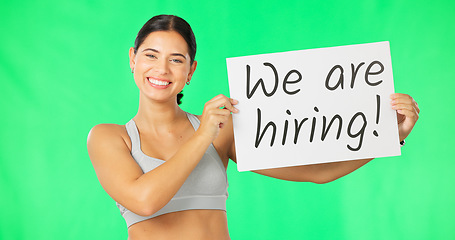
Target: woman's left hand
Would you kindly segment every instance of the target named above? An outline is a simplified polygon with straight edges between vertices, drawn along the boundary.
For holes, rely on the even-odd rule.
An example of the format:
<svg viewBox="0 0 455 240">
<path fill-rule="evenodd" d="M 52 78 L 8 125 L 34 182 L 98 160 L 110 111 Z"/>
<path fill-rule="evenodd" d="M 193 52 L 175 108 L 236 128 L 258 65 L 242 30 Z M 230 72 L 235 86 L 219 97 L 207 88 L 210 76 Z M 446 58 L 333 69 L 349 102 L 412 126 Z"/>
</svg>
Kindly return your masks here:
<svg viewBox="0 0 455 240">
<path fill-rule="evenodd" d="M 392 100 L 391 103 L 392 109 L 397 110 L 397 118 L 398 122 L 399 132 L 400 141 L 403 141 L 410 133 L 418 119 L 420 110 L 418 105 L 412 97 L 406 94 L 396 93 L 390 96 Z"/>
</svg>

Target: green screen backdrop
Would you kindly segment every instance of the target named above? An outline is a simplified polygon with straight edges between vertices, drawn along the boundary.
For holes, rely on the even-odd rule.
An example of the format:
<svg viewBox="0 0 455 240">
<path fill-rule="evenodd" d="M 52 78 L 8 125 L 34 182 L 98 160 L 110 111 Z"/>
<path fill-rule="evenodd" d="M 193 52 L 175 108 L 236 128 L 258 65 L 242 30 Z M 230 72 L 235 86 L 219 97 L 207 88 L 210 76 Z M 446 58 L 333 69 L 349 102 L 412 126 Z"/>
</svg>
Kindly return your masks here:
<svg viewBox="0 0 455 240">
<path fill-rule="evenodd" d="M 133 44 L 137 32 L 150 17 L 162 13 L 180 15 L 192 25 L 198 42 L 198 68 L 189 87 L 185 88 L 182 109 L 197 114 L 201 113 L 205 102 L 218 94 L 229 94 L 225 59 L 229 57 L 382 41 L 390 41 L 396 92 L 408 93 L 415 98 L 421 109 L 420 119 L 402 151 L 402 156 L 377 159 L 342 179 L 323 185 L 289 182 L 269 178 L 248 172 L 238 173 L 234 162 L 229 164 L 228 173 L 230 186 L 227 204 L 228 223 L 232 239 L 340 239 L 352 240 L 455 239 L 455 157 L 453 134 L 454 103 L 455 1 L 367 0 L 333 1 L 153 1 L 23 0 L 19 1 L 3 1 L 0 6 L 0 90 L 1 131 L 0 172 L 0 239 L 127 239 L 126 225 L 113 201 L 100 186 L 86 151 L 86 139 L 90 128 L 99 123 L 124 124 L 135 115 L 138 105 L 138 92 L 128 66 L 128 50 Z"/>
</svg>

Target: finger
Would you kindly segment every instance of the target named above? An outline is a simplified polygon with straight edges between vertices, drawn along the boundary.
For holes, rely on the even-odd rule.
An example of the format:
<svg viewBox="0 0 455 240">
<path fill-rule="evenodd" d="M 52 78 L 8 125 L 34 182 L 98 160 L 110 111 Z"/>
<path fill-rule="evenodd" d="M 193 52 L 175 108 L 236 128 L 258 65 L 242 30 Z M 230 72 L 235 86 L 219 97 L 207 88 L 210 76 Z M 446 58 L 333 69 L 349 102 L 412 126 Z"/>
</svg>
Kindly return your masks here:
<svg viewBox="0 0 455 240">
<path fill-rule="evenodd" d="M 416 101 L 413 99 L 413 105 L 417 112 L 418 113 L 420 113 L 420 109 Z"/>
<path fill-rule="evenodd" d="M 397 110 L 405 109 L 410 110 L 410 111 L 415 110 L 414 106 L 410 104 L 394 104 L 393 106 L 392 104 L 392 109 Z"/>
<path fill-rule="evenodd" d="M 418 119 L 419 117 L 415 110 L 413 109 L 414 110 L 403 109 L 399 109 L 401 110 L 397 110 L 397 113 L 405 116 L 404 122 L 411 121 L 415 123 Z"/>
<path fill-rule="evenodd" d="M 212 109 L 209 114 L 207 114 L 205 118 L 201 122 L 208 125 L 209 126 L 211 125 L 219 127 L 220 124 L 223 124 L 229 121 L 229 118 L 230 114 L 229 110 L 217 109 Z"/>
<path fill-rule="evenodd" d="M 231 105 L 235 105 L 238 104 L 238 100 L 231 98 L 229 98 L 222 94 L 220 94 L 218 95 L 212 99 L 216 101 L 217 100 L 224 99 L 228 99 L 231 104 Z"/>
<path fill-rule="evenodd" d="M 231 98 L 229 98 L 230 103 L 233 109 L 232 108 L 233 112 L 232 110 L 233 113 L 237 113 L 240 111 L 235 107 L 233 106 L 239 103 L 238 100 Z"/>
<path fill-rule="evenodd" d="M 217 124 L 219 128 L 223 128 L 225 124 L 225 123 L 229 121 L 230 111 L 225 109 L 218 109 L 212 116 L 213 119 L 215 124 Z"/>
<path fill-rule="evenodd" d="M 238 100 L 231 98 L 229 98 L 230 101 L 232 105 L 234 105 L 238 104 Z"/>
<path fill-rule="evenodd" d="M 214 100 L 212 101 L 217 101 L 223 99 L 231 99 L 226 96 L 222 94 L 220 94 L 211 99 L 211 101 Z"/>
<path fill-rule="evenodd" d="M 220 94 L 216 96 L 211 99 L 207 102 L 205 103 L 208 104 L 212 103 L 217 102 L 222 99 L 227 98 L 225 95 L 221 94 Z"/>
<path fill-rule="evenodd" d="M 403 122 L 406 118 L 406 116 L 397 112 L 396 111 L 397 119 L 397 123 L 399 124 Z"/>
<path fill-rule="evenodd" d="M 234 113 L 238 113 L 239 111 L 238 109 L 233 106 L 233 105 L 229 103 L 229 104 L 224 105 L 223 107 L 224 109 L 228 109 L 230 112 Z"/>
<path fill-rule="evenodd" d="M 230 115 L 230 110 L 226 109 L 215 108 L 211 108 L 206 110 L 206 114 L 207 116 L 211 116 L 217 118 L 221 117 L 228 118 Z"/>
<path fill-rule="evenodd" d="M 414 112 L 418 115 L 420 112 L 420 110 L 417 104 L 413 99 L 411 104 L 405 103 L 406 104 L 400 103 L 396 103 L 392 104 L 392 109 L 398 110 L 402 109 L 406 109 L 410 111 L 416 111 Z"/>
<path fill-rule="evenodd" d="M 392 99 L 391 103 L 394 104 L 401 103 L 412 104 L 413 102 L 413 98 L 406 94 L 396 93 L 394 94 L 393 94 L 389 97 Z"/>
<path fill-rule="evenodd" d="M 208 115 L 219 116 L 229 117 L 229 116 L 231 112 L 230 110 L 223 108 L 210 108 L 206 110 L 206 112 Z"/>
<path fill-rule="evenodd" d="M 232 103 L 231 104 L 231 99 L 226 97 L 223 94 L 222 96 L 224 97 L 218 97 L 217 95 L 217 99 L 214 99 L 214 101 L 210 103 L 210 106 L 222 109 L 227 109 L 231 112 L 236 113 L 238 112 L 238 109 L 234 107 Z M 236 99 L 234 102 L 237 101 Z M 236 104 L 235 102 L 234 104 Z"/>
<path fill-rule="evenodd" d="M 219 115 L 227 117 L 229 117 L 229 116 L 231 112 L 229 109 L 225 108 L 214 108 L 216 109 L 212 109 L 211 113 L 215 115 Z"/>
<path fill-rule="evenodd" d="M 391 100 L 392 99 L 399 98 L 412 98 L 410 95 L 402 93 L 394 93 L 390 95 Z"/>
<path fill-rule="evenodd" d="M 416 101 L 410 96 L 406 94 L 395 93 L 397 94 L 391 94 L 391 100 L 392 98 L 391 105 L 393 106 L 399 104 L 409 104 L 413 106 L 413 108 L 418 112 L 416 113 L 420 113 L 420 109 Z"/>
</svg>

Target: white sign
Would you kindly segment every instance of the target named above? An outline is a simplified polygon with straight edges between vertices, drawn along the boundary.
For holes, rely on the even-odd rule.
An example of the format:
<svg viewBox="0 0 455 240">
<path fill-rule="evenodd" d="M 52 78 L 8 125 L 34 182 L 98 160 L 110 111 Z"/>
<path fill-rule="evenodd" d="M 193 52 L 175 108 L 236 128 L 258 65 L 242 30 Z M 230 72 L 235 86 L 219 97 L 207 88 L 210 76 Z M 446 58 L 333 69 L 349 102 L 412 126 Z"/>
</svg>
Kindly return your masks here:
<svg viewBox="0 0 455 240">
<path fill-rule="evenodd" d="M 227 64 L 230 92 L 230 97 L 238 100 L 239 113 L 233 115 L 235 142 L 238 170 L 243 171 L 311 164 L 359 159 L 401 155 L 399 140 L 396 113 L 390 106 L 390 96 L 394 91 L 389 42 L 374 43 L 306 50 L 228 58 Z"/>
</svg>

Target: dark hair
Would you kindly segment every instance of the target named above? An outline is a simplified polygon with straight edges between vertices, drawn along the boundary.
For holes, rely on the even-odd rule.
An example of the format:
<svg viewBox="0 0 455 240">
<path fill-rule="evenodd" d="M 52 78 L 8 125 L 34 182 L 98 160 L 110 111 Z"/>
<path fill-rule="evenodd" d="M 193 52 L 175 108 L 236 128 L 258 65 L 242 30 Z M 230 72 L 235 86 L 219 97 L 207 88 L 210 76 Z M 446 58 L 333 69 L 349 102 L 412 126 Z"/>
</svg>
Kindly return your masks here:
<svg viewBox="0 0 455 240">
<path fill-rule="evenodd" d="M 194 34 L 189 24 L 183 19 L 177 16 L 173 15 L 157 15 L 148 20 L 140 30 L 137 36 L 135 41 L 134 48 L 136 54 L 139 47 L 150 33 L 157 31 L 175 31 L 183 37 L 186 42 L 188 46 L 188 51 L 190 56 L 191 62 L 189 63 L 193 64 L 195 58 L 196 50 L 196 42 Z"/>
<path fill-rule="evenodd" d="M 157 15 L 148 20 L 139 31 L 135 40 L 134 47 L 134 53 L 136 54 L 140 46 L 144 41 L 149 34 L 156 31 L 175 31 L 181 35 L 187 43 L 189 55 L 191 60 L 190 63 L 192 65 L 194 61 L 196 52 L 196 43 L 195 36 L 189 24 L 183 19 L 177 16 L 173 15 Z M 177 96 L 177 103 L 181 105 L 181 101 L 183 94 L 181 91 Z"/>
</svg>

